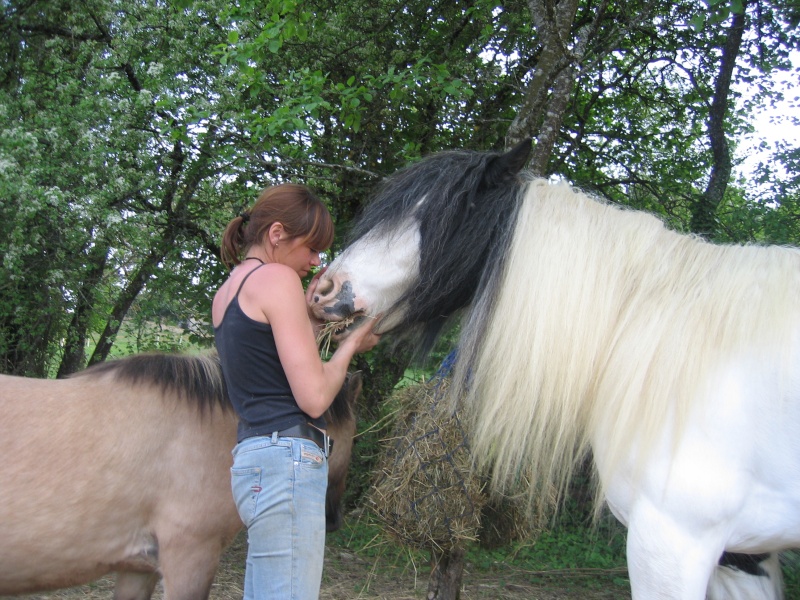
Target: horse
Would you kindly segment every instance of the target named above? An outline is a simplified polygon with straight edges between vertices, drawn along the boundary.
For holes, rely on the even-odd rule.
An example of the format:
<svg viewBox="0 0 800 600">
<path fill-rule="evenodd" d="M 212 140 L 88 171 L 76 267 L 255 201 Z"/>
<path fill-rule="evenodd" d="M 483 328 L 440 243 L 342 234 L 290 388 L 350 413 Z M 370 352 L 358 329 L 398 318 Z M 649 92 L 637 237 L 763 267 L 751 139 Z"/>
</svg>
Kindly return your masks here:
<svg viewBox="0 0 800 600">
<path fill-rule="evenodd" d="M 160 577 L 167 600 L 207 599 L 221 555 L 242 527 L 230 488 L 231 451 L 236 443 L 238 420 L 229 401 L 216 353 L 196 355 L 142 354 L 98 364 L 65 379 L 52 380 L 0 375 L 0 512 L 0 594 L 22 594 L 83 584 L 116 571 L 115 600 L 149 600 Z M 330 435 L 335 441 L 331 459 L 326 520 L 331 531 L 341 524 L 341 495 L 350 455 L 354 427 L 353 406 L 361 389 L 360 374 L 352 375 L 327 413 Z"/>
<path fill-rule="evenodd" d="M 524 169 L 531 147 L 530 139 L 504 153 L 455 150 L 431 155 L 386 178 L 355 224 L 349 241 L 321 278 L 308 306 L 318 318 L 340 322 L 339 340 L 371 318 L 378 333 L 414 333 L 423 353 L 447 323 L 460 318 L 461 329 L 450 403 L 461 402 L 478 468 L 487 468 L 497 489 L 525 480 L 534 509 L 562 493 L 575 467 L 591 456 L 598 510 L 605 505 L 627 528 L 627 559 L 632 598 L 700 599 L 729 587 L 743 597 L 782 597 L 777 553 L 800 542 L 800 250 L 790 247 L 713 244 L 698 236 L 672 231 L 656 216 L 616 205 L 562 182 L 537 178 Z M 726 554 L 764 554 L 751 572 L 718 561 Z"/>
<path fill-rule="evenodd" d="M 329 533 L 337 531 L 343 526 L 343 499 L 346 489 L 347 477 L 351 461 L 357 422 L 357 401 L 361 394 L 363 387 L 362 374 L 357 371 L 348 374 L 342 389 L 324 416 L 328 427 L 328 431 L 335 444 L 335 451 L 331 452 L 328 461 L 328 487 L 326 491 L 326 530 Z"/>
</svg>

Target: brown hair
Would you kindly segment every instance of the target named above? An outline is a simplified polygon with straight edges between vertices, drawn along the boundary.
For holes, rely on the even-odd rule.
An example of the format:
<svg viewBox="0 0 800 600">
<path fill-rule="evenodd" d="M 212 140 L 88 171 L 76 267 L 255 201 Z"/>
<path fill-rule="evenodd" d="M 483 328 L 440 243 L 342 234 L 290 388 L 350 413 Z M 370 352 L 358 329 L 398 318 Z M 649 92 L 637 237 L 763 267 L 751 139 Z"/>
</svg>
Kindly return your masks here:
<svg viewBox="0 0 800 600">
<path fill-rule="evenodd" d="M 290 239 L 302 238 L 313 248 L 320 251 L 328 249 L 332 244 L 334 236 L 334 226 L 328 209 L 310 189 L 301 184 L 280 184 L 264 189 L 252 207 L 230 221 L 223 234 L 221 245 L 221 260 L 229 268 L 240 263 L 243 257 L 252 245 L 262 243 L 270 228 L 276 222 L 280 222 Z"/>
</svg>

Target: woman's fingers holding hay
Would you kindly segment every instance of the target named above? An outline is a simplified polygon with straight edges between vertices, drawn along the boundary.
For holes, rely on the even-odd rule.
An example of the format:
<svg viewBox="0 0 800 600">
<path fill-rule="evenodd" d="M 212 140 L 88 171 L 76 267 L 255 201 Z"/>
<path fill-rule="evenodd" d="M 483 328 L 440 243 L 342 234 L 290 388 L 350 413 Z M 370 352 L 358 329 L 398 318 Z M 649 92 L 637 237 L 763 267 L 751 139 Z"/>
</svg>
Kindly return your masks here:
<svg viewBox="0 0 800 600">
<path fill-rule="evenodd" d="M 369 351 L 380 341 L 380 336 L 374 330 L 382 315 L 374 316 L 359 315 L 350 317 L 339 321 L 330 321 L 321 325 L 318 332 L 316 341 L 323 355 L 329 354 L 332 342 L 340 345 L 347 344 L 354 354 Z"/>
<path fill-rule="evenodd" d="M 376 346 L 382 337 L 374 332 L 375 326 L 379 322 L 382 315 L 365 318 L 363 322 L 352 331 L 348 339 L 353 339 L 356 346 L 356 353 L 366 352 Z"/>
</svg>

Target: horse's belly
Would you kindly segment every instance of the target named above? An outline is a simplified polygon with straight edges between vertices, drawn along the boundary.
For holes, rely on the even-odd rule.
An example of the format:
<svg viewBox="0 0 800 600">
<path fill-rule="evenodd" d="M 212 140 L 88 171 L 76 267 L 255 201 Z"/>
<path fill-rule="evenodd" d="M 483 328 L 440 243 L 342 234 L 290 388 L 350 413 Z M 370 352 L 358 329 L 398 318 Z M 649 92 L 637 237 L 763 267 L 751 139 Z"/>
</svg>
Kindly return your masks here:
<svg viewBox="0 0 800 600">
<path fill-rule="evenodd" d="M 711 489 L 698 495 L 707 499 L 700 507 L 708 509 L 711 515 L 724 517 L 728 531 L 726 549 L 738 552 L 758 553 L 778 550 L 800 544 L 800 387 L 796 374 L 800 374 L 800 365 L 794 366 L 783 356 L 777 355 L 760 369 L 752 367 L 759 363 L 755 358 L 735 364 L 720 376 L 703 419 L 689 429 L 688 452 L 683 452 L 683 464 L 699 463 L 700 469 L 710 473 L 706 487 Z M 703 459 L 703 452 L 710 455 L 709 460 Z"/>
<path fill-rule="evenodd" d="M 83 584 L 114 571 L 155 571 L 158 566 L 158 539 L 163 543 L 172 536 L 215 536 L 214 544 L 240 526 L 230 492 L 228 476 L 229 451 L 223 450 L 219 461 L 196 463 L 182 454 L 163 449 L 154 455 L 146 449 L 129 443 L 125 452 L 109 452 L 110 458 L 91 460 L 95 453 L 82 451 L 68 457 L 69 469 L 65 478 L 61 471 L 67 466 L 52 455 L 25 469 L 35 471 L 35 477 L 16 470 L 10 477 L 8 466 L 0 468 L 0 499 L 0 594 L 16 594 Z M 85 457 L 91 458 L 80 465 L 75 464 Z"/>
<path fill-rule="evenodd" d="M 732 522 L 732 531 L 726 546 L 728 551 L 753 554 L 790 549 L 800 547 L 800 500 L 795 496 L 789 499 L 785 497 L 757 499 L 749 503 Z"/>
<path fill-rule="evenodd" d="M 5 488 L 0 493 L 0 593 L 18 593 L 79 585 L 96 579 L 123 566 L 136 570 L 156 568 L 157 546 L 151 506 L 158 506 L 157 485 L 149 490 L 135 489 L 131 474 L 132 465 L 118 457 L 116 468 L 111 469 L 101 461 L 81 463 L 80 457 L 86 455 L 71 455 L 72 468 L 62 475 L 64 464 L 54 459 L 50 461 L 43 457 L 34 469 L 37 475 L 25 477 L 18 471 L 8 478 L 8 467 L 1 467 Z"/>
<path fill-rule="evenodd" d="M 750 469 L 745 475 L 744 487 L 746 491 L 741 508 L 732 518 L 731 531 L 727 549 L 737 552 L 756 553 L 798 547 L 800 543 L 800 449 L 796 435 L 787 436 L 785 432 L 775 432 L 760 444 Z"/>
<path fill-rule="evenodd" d="M 95 580 L 111 572 L 118 571 L 154 572 L 158 566 L 158 552 L 156 540 L 150 535 L 144 534 L 133 539 L 128 535 L 129 542 L 126 548 L 121 548 L 115 541 L 108 538 L 108 529 L 100 533 L 85 529 L 75 533 L 72 539 L 81 541 L 72 545 L 71 550 L 66 551 L 57 543 L 48 545 L 48 536 L 41 536 L 19 545 L 4 545 L 0 549 L 0 594 L 20 594 L 52 589 L 57 589 L 79 585 Z"/>
<path fill-rule="evenodd" d="M 113 455 L 116 465 L 109 464 L 107 459 L 92 460 L 92 453 L 76 452 L 63 459 L 40 448 L 38 453 L 29 454 L 23 469 L 0 465 L 0 541 L 0 592 L 15 593 L 18 587 L 61 587 L 92 580 L 112 570 L 109 566 L 156 554 L 152 508 L 159 503 L 158 480 L 148 479 L 146 468 L 139 466 L 140 478 L 134 477 L 136 456 Z M 136 483 L 153 485 L 144 490 Z M 143 459 L 154 459 L 140 454 Z"/>
</svg>

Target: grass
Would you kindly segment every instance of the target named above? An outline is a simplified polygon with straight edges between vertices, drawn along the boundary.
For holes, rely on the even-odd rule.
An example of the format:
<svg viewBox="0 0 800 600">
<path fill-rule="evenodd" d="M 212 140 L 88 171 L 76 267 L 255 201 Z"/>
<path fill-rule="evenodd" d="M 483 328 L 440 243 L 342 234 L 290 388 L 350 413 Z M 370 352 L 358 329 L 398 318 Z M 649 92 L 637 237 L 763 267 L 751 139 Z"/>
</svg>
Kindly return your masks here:
<svg viewBox="0 0 800 600">
<path fill-rule="evenodd" d="M 467 546 L 463 584 L 493 585 L 506 590 L 510 587 L 535 585 L 569 593 L 581 597 L 623 597 L 628 594 L 628 582 L 624 554 L 624 531 L 619 526 L 595 528 L 589 525 L 571 522 L 556 523 L 552 530 L 541 532 L 536 539 L 509 543 L 499 548 L 487 549 L 474 542 Z M 411 576 L 421 580 L 421 586 L 426 587 L 431 554 L 430 550 L 405 546 L 387 534 L 369 513 L 358 511 L 348 519 L 341 530 L 328 536 L 328 546 L 347 549 L 370 565 L 376 576 L 403 578 Z"/>
</svg>

